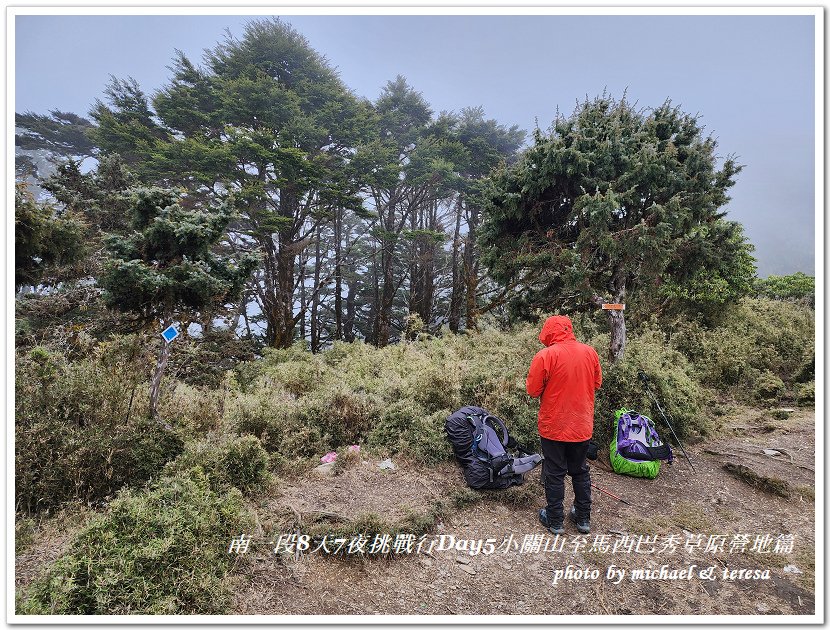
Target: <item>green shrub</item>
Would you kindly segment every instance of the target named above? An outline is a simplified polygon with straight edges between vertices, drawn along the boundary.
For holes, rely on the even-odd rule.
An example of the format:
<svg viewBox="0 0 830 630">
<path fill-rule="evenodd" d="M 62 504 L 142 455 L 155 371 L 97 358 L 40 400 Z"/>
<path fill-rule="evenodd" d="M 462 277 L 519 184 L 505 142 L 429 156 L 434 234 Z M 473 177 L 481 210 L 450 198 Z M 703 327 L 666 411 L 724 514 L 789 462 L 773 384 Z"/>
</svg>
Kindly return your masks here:
<svg viewBox="0 0 830 630">
<path fill-rule="evenodd" d="M 202 387 L 189 386 L 183 383 L 175 383 L 175 387 L 161 398 L 159 406 L 159 416 L 179 430 L 184 435 L 191 438 L 219 429 L 221 421 L 220 408 L 223 403 L 223 392 Z"/>
<path fill-rule="evenodd" d="M 406 400 L 394 403 L 382 412 L 380 420 L 368 435 L 368 445 L 393 454 L 403 454 L 421 463 L 429 465 L 450 459 L 452 452 L 446 437 L 444 426 L 446 418 L 453 412 L 446 409 L 429 414 L 412 401 Z"/>
<path fill-rule="evenodd" d="M 41 347 L 16 354 L 15 441 L 16 508 L 27 513 L 53 508 L 69 500 L 96 501 L 104 499 L 126 485 L 141 485 L 158 472 L 165 463 L 181 452 L 182 442 L 180 438 L 157 423 L 146 420 L 147 403 L 146 386 L 142 381 L 145 357 L 133 336 L 99 344 L 87 358 L 70 362 L 60 353 Z"/>
<path fill-rule="evenodd" d="M 652 398 L 638 377 L 638 371 L 642 370 L 650 379 L 651 391 L 667 414 L 674 430 L 680 438 L 695 433 L 704 433 L 710 430 L 709 419 L 702 409 L 704 393 L 693 377 L 693 370 L 684 356 L 670 345 L 659 331 L 649 331 L 638 335 L 634 334 L 629 336 L 623 358 L 611 366 L 603 361 L 603 383 L 596 397 L 594 436 L 603 444 L 610 443 L 615 425 L 614 411 L 623 407 L 635 410 L 649 417 L 655 422 L 658 432 L 664 440 L 670 439 L 670 432 Z M 601 335 L 590 341 L 598 351 L 608 347 L 608 335 Z"/>
<path fill-rule="evenodd" d="M 264 439 L 273 449 L 285 455 L 301 454 L 305 456 L 323 453 L 362 441 L 378 418 L 382 404 L 377 396 L 352 390 L 345 384 L 333 382 L 324 384 L 319 390 L 311 392 L 300 398 L 269 424 Z"/>
<path fill-rule="evenodd" d="M 368 435 L 367 441 L 370 446 L 388 449 L 392 453 L 399 452 L 402 447 L 402 436 L 408 432 L 417 418 L 423 414 L 423 410 L 410 400 L 399 400 L 382 411 L 379 419 Z"/>
<path fill-rule="evenodd" d="M 220 387 L 225 377 L 225 373 L 244 361 L 254 360 L 254 353 L 250 343 L 237 337 L 233 332 L 227 329 L 213 329 L 203 333 L 200 337 L 187 337 L 176 341 L 175 352 L 171 353 L 168 369 L 168 373 L 171 378 L 179 380 L 196 387 L 216 389 Z"/>
<path fill-rule="evenodd" d="M 815 400 L 815 382 L 812 381 L 808 383 L 800 383 L 796 385 L 795 391 L 797 402 L 800 404 L 812 404 Z"/>
<path fill-rule="evenodd" d="M 783 380 L 768 370 L 759 374 L 753 380 L 753 390 L 760 399 L 769 401 L 778 399 L 783 394 L 785 387 Z"/>
<path fill-rule="evenodd" d="M 189 470 L 197 466 L 202 468 L 210 480 L 212 488 L 218 491 L 234 486 L 245 494 L 259 489 L 267 480 L 268 474 L 269 458 L 259 439 L 251 435 L 218 437 L 214 434 L 206 439 L 188 443 L 184 451 L 177 459 L 166 466 L 164 474 L 171 475 Z"/>
<path fill-rule="evenodd" d="M 787 276 L 779 276 L 771 275 L 764 279 L 756 279 L 754 290 L 758 296 L 772 299 L 794 301 L 813 308 L 815 300 L 815 280 L 814 276 L 808 276 L 801 272 L 797 272 Z"/>
<path fill-rule="evenodd" d="M 709 328 L 693 322 L 686 323 L 673 334 L 671 344 L 687 357 L 694 366 L 697 379 L 703 384 L 730 393 L 739 399 L 750 402 L 784 395 L 799 383 L 809 382 L 814 376 L 815 350 L 815 312 L 803 305 L 766 299 L 745 299 L 731 306 L 721 316 L 717 327 Z"/>
<path fill-rule="evenodd" d="M 269 428 L 284 424 L 287 417 L 297 405 L 295 397 L 279 387 L 272 387 L 262 386 L 255 391 L 243 392 L 231 388 L 225 397 L 224 425 L 226 429 L 232 432 L 242 434 L 251 434 L 264 439 L 264 435 Z"/>
<path fill-rule="evenodd" d="M 270 425 L 263 436 L 263 444 L 267 451 L 280 457 L 290 459 L 320 456 L 331 450 L 327 439 L 322 433 L 319 427 L 312 425 L 306 425 L 294 426 L 289 429 L 284 426 Z"/>
<path fill-rule="evenodd" d="M 232 557 L 226 551 L 231 538 L 242 533 L 249 524 L 244 514 L 241 494 L 234 488 L 222 494 L 214 493 L 204 472 L 197 468 L 185 474 L 164 478 L 146 491 L 123 491 L 106 513 L 94 519 L 73 540 L 68 552 L 53 563 L 44 576 L 33 583 L 18 606 L 18 614 L 60 614 L 64 615 L 123 614 L 219 614 L 228 612 L 230 595 L 224 580 Z"/>
<path fill-rule="evenodd" d="M 158 474 L 166 462 L 174 458 L 182 451 L 183 443 L 178 435 L 165 429 L 155 421 L 139 418 L 126 425 L 94 425 L 81 428 L 69 426 L 58 420 L 50 419 L 15 426 L 15 475 L 17 511 L 29 513 L 55 508 L 70 500 L 94 502 L 106 499 L 125 486 L 139 486 Z"/>
<path fill-rule="evenodd" d="M 399 445 L 400 451 L 424 465 L 431 465 L 450 460 L 452 456 L 452 451 L 446 436 L 445 427 L 446 418 L 452 413 L 449 409 L 445 409 L 433 413 L 427 416 L 418 416 L 401 438 Z"/>
<path fill-rule="evenodd" d="M 307 351 L 303 343 L 298 343 L 287 349 L 266 349 L 263 353 L 263 358 L 260 364 L 261 383 L 267 387 L 280 387 L 297 396 L 313 390 L 315 383 L 325 380 L 325 366 L 320 357 Z"/>
</svg>

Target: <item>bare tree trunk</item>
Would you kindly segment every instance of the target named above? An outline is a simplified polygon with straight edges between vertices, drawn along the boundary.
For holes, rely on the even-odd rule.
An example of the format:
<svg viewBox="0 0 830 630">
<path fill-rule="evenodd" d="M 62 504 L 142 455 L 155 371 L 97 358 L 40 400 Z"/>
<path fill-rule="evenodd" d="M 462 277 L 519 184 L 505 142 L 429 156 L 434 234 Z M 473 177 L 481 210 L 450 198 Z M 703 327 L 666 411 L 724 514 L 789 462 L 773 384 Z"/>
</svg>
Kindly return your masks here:
<svg viewBox="0 0 830 630">
<path fill-rule="evenodd" d="M 421 237 L 417 236 L 410 240 L 409 253 L 409 281 L 408 308 L 409 314 L 417 313 L 419 309 L 418 303 L 420 295 L 420 281 L 419 248 Z M 419 228 L 418 222 L 420 213 L 414 211 L 410 216 L 409 221 L 412 234 Z"/>
<path fill-rule="evenodd" d="M 359 280 L 356 274 L 352 263 L 349 268 L 349 274 L 347 282 L 346 311 L 344 322 L 343 336 L 344 340 L 352 343 L 355 339 L 354 329 L 356 304 L 355 303 L 358 284 Z"/>
<path fill-rule="evenodd" d="M 367 330 L 369 338 L 366 340 L 370 343 L 375 344 L 378 336 L 378 329 L 379 321 L 378 317 L 380 296 L 379 295 L 379 276 L 377 258 L 377 245 L 373 241 L 372 248 L 372 281 L 373 285 L 372 302 L 370 308 Z"/>
<path fill-rule="evenodd" d="M 463 196 L 459 194 L 456 205 L 456 220 L 453 238 L 452 261 L 452 289 L 449 314 L 449 327 L 452 333 L 458 333 L 460 327 L 461 311 L 461 304 L 464 292 L 460 267 L 460 235 L 461 219 L 463 204 Z"/>
<path fill-rule="evenodd" d="M 612 364 L 622 358 L 624 354 L 626 343 L 626 328 L 624 314 L 624 310 L 610 310 L 610 337 L 609 358 Z M 614 302 L 620 304 L 624 303 L 626 292 L 626 285 L 624 273 L 619 269 L 612 275 L 612 284 L 613 298 Z"/>
<path fill-rule="evenodd" d="M 464 268 L 466 299 L 466 329 L 471 330 L 477 330 L 478 311 L 477 294 L 479 280 L 478 275 L 478 262 L 475 250 L 475 243 L 477 235 L 478 211 L 475 207 L 468 207 L 468 231 L 464 251 Z"/>
<path fill-rule="evenodd" d="M 378 319 L 376 343 L 377 347 L 384 347 L 388 344 L 390 335 L 392 310 L 394 298 L 393 254 L 394 246 L 389 239 L 383 243 L 384 254 L 382 264 L 383 284 L 377 317 Z"/>
<path fill-rule="evenodd" d="M 299 330 L 300 339 L 305 340 L 306 336 L 306 321 L 307 295 L 305 283 L 306 268 L 307 266 L 307 258 L 302 255 L 300 257 L 300 276 L 299 280 L 300 292 L 300 332 Z"/>
<path fill-rule="evenodd" d="M 435 262 L 437 249 L 441 246 L 431 238 L 422 237 L 422 247 L 419 262 L 420 267 L 419 296 L 419 313 L 426 329 L 431 330 L 433 310 L 433 302 L 435 294 Z M 432 232 L 438 232 L 440 227 L 438 220 L 438 201 L 433 201 L 430 205 L 428 212 L 428 220 L 423 227 Z"/>
<path fill-rule="evenodd" d="M 334 303 L 335 325 L 335 340 L 343 340 L 342 307 L 342 268 L 341 263 L 343 220 L 344 210 L 337 207 L 334 219 L 334 260 L 335 264 L 334 273 L 335 290 Z"/>
<path fill-rule="evenodd" d="M 394 254 L 396 241 L 394 205 L 390 203 L 386 213 L 385 228 L 386 232 L 381 241 L 381 262 L 383 278 L 383 284 L 377 312 L 377 336 L 374 343 L 378 347 L 384 347 L 388 344 L 390 335 L 392 311 L 395 291 L 394 280 Z"/>
<path fill-rule="evenodd" d="M 610 325 L 611 329 L 610 334 L 609 361 L 613 364 L 622 358 L 625 350 L 626 342 L 626 328 L 624 315 L 624 311 L 620 310 L 610 310 Z"/>
<path fill-rule="evenodd" d="M 278 278 L 277 304 L 278 320 L 273 343 L 273 347 L 280 348 L 289 348 L 294 340 L 293 294 L 294 284 L 294 270 L 297 253 L 291 245 L 295 244 L 287 237 L 282 241 L 278 255 Z"/>
<path fill-rule="evenodd" d="M 320 282 L 321 254 L 320 239 L 321 235 L 319 225 L 315 233 L 316 240 L 315 251 L 314 274 L 314 286 L 315 290 L 312 299 L 311 313 L 310 318 L 311 340 L 311 352 L 315 353 L 319 352 L 320 348 L 319 314 L 318 315 L 320 291 L 319 292 Z"/>
<path fill-rule="evenodd" d="M 609 315 L 610 329 L 609 360 L 612 364 L 617 362 L 623 357 L 626 345 L 626 327 L 624 314 L 624 310 L 608 310 Z M 612 276 L 610 287 L 612 294 L 612 303 L 624 304 L 626 292 L 626 282 L 622 270 L 616 270 Z M 591 301 L 599 307 L 608 302 L 600 296 L 594 296 Z"/>
<path fill-rule="evenodd" d="M 231 320 L 229 318 L 228 325 L 235 335 L 238 328 L 240 320 L 247 309 L 248 298 L 249 296 L 249 292 L 247 289 L 242 292 L 238 306 Z"/>
</svg>

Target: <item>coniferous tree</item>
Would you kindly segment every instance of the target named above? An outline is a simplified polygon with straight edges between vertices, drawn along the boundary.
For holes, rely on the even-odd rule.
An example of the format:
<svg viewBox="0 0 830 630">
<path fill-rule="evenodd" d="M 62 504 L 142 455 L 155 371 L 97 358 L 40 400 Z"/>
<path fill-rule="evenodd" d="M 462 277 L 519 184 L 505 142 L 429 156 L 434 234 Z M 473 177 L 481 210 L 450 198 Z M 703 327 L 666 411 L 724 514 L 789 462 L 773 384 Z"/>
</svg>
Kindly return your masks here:
<svg viewBox="0 0 830 630">
<path fill-rule="evenodd" d="M 29 152 L 44 152 L 53 164 L 71 159 L 80 161 L 96 155 L 98 150 L 91 137 L 91 132 L 94 126 L 91 121 L 74 113 L 51 110 L 47 116 L 30 112 L 15 115 L 16 177 L 28 176 L 40 179 L 48 175 L 40 171 Z"/>
<path fill-rule="evenodd" d="M 39 284 L 50 276 L 50 282 L 57 282 L 66 274 L 61 272 L 61 268 L 74 264 L 83 258 L 86 254 L 84 235 L 86 228 L 82 218 L 74 213 L 57 214 L 56 210 L 51 205 L 36 202 L 24 183 L 18 183 L 15 189 L 15 285 L 17 290 L 24 286 L 31 286 Z"/>
<path fill-rule="evenodd" d="M 130 313 L 147 326 L 159 325 L 161 330 L 170 325 L 176 317 L 187 321 L 198 318 L 199 313 L 225 303 L 239 294 L 257 261 L 250 255 L 234 258 L 216 255 L 212 250 L 222 237 L 233 216 L 229 204 L 224 204 L 209 211 L 184 209 L 179 202 L 179 196 L 171 191 L 158 188 L 137 188 L 130 192 L 132 232 L 123 236 L 113 235 L 106 239 L 109 255 L 98 283 L 105 289 L 105 299 L 111 307 Z M 169 343 L 164 343 L 151 381 L 150 394 L 150 410 L 155 417 L 162 376 L 170 353 Z"/>
<path fill-rule="evenodd" d="M 206 54 L 204 67 L 197 67 L 179 52 L 173 64 L 173 80 L 153 98 L 153 113 L 135 85 L 123 82 L 111 85 L 109 104 L 96 109 L 103 148 L 141 157 L 142 178 L 168 185 L 181 185 L 188 190 L 192 204 L 207 203 L 234 195 L 238 217 L 231 229 L 238 237 L 230 240 L 238 251 L 256 251 L 262 254 L 262 266 L 251 289 L 266 324 L 266 343 L 280 348 L 292 344 L 301 314 L 296 308 L 300 255 L 311 245 L 318 226 L 331 220 L 333 209 L 359 207 L 348 164 L 363 134 L 366 106 L 347 90 L 328 63 L 298 33 L 277 19 L 249 22 L 241 40 L 229 36 Z"/>
<path fill-rule="evenodd" d="M 450 308 L 455 315 L 449 319 L 457 331 L 463 297 L 464 301 L 467 329 L 475 329 L 481 309 L 479 290 L 482 278 L 477 251 L 481 209 L 485 201 L 482 195 L 486 178 L 501 163 L 509 164 L 513 162 L 526 134 L 515 125 L 508 128 L 491 119 L 485 119 L 483 107 L 464 108 L 458 118 L 456 132 L 458 140 L 465 149 L 468 157 L 461 171 L 462 178 L 459 193 L 457 212 L 463 214 L 466 230 L 461 257 L 464 266 L 453 274 L 458 276 L 458 282 L 453 283 L 453 303 Z M 491 299 L 488 309 L 496 302 Z"/>
<path fill-rule="evenodd" d="M 437 204 L 450 197 L 457 178 L 457 165 L 463 150 L 448 134 L 446 123 L 441 119 L 433 121 L 431 108 L 421 94 L 408 85 L 404 77 L 399 76 L 387 84 L 375 104 L 376 120 L 376 138 L 354 162 L 366 175 L 370 206 L 377 215 L 377 223 L 372 233 L 377 243 L 373 276 L 378 291 L 372 307 L 373 326 L 370 340 L 378 346 L 385 346 L 393 337 L 393 328 L 402 332 L 404 315 L 392 326 L 396 307 L 402 298 L 398 294 L 407 280 L 414 285 L 410 299 L 404 298 L 404 306 L 418 302 L 431 310 L 431 300 L 415 294 L 429 286 L 410 275 L 420 263 L 413 259 L 421 251 L 433 251 L 436 244 L 446 238 L 443 225 L 439 225 L 435 211 Z"/>
<path fill-rule="evenodd" d="M 729 199 L 727 193 L 741 167 L 728 157 L 719 168 L 715 139 L 704 134 L 696 118 L 667 103 L 649 112 L 638 110 L 625 101 L 604 96 L 580 104 L 570 117 L 559 117 L 548 137 L 537 130 L 533 145 L 514 167 L 503 169 L 494 179 L 482 236 L 489 270 L 503 283 L 515 282 L 522 288 L 513 301 L 520 312 L 534 308 L 568 310 L 636 300 L 636 295 L 652 295 L 667 283 L 679 286 L 713 268 L 711 263 L 745 255 L 749 248 L 733 224 L 726 223 L 722 209 Z M 611 310 L 611 361 L 619 360 L 625 348 L 625 312 Z M 729 297 L 739 295 L 747 266 L 723 264 L 720 269 L 737 269 L 739 277 L 723 277 Z M 706 245 L 715 233 L 732 238 L 732 247 L 714 250 Z"/>
</svg>

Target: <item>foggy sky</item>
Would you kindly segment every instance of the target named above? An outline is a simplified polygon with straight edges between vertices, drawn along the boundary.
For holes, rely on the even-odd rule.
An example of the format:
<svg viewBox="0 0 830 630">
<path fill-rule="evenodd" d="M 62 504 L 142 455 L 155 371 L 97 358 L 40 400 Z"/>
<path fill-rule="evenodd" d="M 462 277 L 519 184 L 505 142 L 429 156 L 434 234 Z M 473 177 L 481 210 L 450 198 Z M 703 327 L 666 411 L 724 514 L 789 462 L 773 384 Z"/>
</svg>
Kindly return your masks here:
<svg viewBox="0 0 830 630">
<path fill-rule="evenodd" d="M 385 83 L 400 74 L 427 99 L 436 113 L 482 105 L 487 117 L 531 131 L 536 125 L 547 130 L 558 109 L 569 115 L 577 102 L 606 92 L 618 98 L 623 94 L 643 107 L 658 106 L 668 99 L 688 113 L 699 114 L 703 126 L 717 138 L 720 156 L 734 155 L 745 166 L 732 189 L 727 218 L 744 223 L 746 234 L 756 247 L 759 275 L 815 272 L 815 84 L 813 16 L 365 16 L 283 16 L 338 70 L 345 83 L 357 94 L 375 100 Z M 221 41 L 225 27 L 241 38 L 244 24 L 257 16 L 16 16 L 15 111 L 45 113 L 53 108 L 87 115 L 95 99 L 101 97 L 110 75 L 136 78 L 148 96 L 167 82 L 175 48 L 199 63 L 202 51 Z"/>
</svg>

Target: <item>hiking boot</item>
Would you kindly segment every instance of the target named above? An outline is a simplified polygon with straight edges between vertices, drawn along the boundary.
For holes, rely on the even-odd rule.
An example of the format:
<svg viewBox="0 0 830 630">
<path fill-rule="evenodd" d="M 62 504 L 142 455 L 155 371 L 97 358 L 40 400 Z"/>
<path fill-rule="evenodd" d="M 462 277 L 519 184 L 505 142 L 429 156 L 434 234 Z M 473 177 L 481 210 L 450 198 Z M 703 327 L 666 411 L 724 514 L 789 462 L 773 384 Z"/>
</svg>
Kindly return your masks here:
<svg viewBox="0 0 830 630">
<path fill-rule="evenodd" d="M 578 531 L 583 534 L 587 534 L 590 533 L 590 517 L 581 515 L 577 516 L 576 508 L 572 506 L 569 516 L 570 520 L 575 523 Z"/>
<path fill-rule="evenodd" d="M 553 534 L 564 534 L 565 531 L 564 526 L 563 519 L 549 521 L 546 510 L 544 508 L 539 510 L 539 522 Z"/>
</svg>

